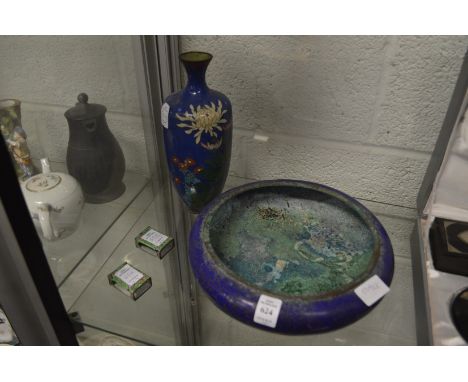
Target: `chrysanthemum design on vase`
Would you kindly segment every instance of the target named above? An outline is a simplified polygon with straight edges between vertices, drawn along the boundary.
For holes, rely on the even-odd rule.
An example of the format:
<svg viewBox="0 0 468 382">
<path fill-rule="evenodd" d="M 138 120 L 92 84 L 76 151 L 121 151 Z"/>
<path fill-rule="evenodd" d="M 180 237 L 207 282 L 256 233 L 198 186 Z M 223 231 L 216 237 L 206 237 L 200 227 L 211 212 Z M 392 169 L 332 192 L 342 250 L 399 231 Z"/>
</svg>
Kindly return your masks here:
<svg viewBox="0 0 468 382">
<path fill-rule="evenodd" d="M 163 132 L 166 157 L 173 183 L 178 194 L 192 213 L 199 213 L 212 200 L 222 192 L 229 168 L 232 144 L 232 135 L 233 125 L 232 106 L 228 97 L 216 90 L 209 88 L 205 80 L 205 72 L 212 58 L 211 54 L 204 52 L 191 52 L 181 53 L 180 58 L 187 72 L 187 84 L 183 89 L 167 97 L 161 109 L 161 123 Z"/>
<path fill-rule="evenodd" d="M 200 145 L 208 150 L 214 150 L 219 148 L 222 143 L 222 138 L 217 135 L 223 131 L 223 125 L 228 121 L 222 117 L 227 113 L 227 110 L 223 110 L 222 102 L 219 99 L 217 106 L 212 102 L 208 105 L 194 107 L 193 105 L 189 105 L 191 113 L 186 112 L 182 115 L 176 114 L 176 118 L 182 122 L 177 124 L 177 127 L 184 128 L 186 134 L 194 134 L 195 143 Z"/>
</svg>

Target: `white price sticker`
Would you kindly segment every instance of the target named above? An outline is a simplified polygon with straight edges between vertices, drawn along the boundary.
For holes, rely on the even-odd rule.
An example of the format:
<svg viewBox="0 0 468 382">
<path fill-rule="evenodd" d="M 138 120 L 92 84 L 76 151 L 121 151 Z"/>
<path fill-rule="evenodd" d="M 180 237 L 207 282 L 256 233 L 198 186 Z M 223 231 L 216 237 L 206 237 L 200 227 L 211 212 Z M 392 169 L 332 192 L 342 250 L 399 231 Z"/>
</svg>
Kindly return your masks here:
<svg viewBox="0 0 468 382">
<path fill-rule="evenodd" d="M 277 322 L 278 318 L 282 305 L 282 301 L 279 299 L 264 295 L 261 295 L 258 301 L 255 312 L 253 321 L 259 324 L 261 324 L 275 329 Z"/>
<path fill-rule="evenodd" d="M 170 109 L 170 108 L 169 104 L 165 103 L 162 105 L 161 112 L 161 122 L 164 128 L 168 129 L 168 117 Z"/>
<path fill-rule="evenodd" d="M 144 277 L 144 275 L 128 264 L 127 264 L 114 274 L 116 276 L 122 280 L 130 287 L 132 286 L 142 278 Z"/>
<path fill-rule="evenodd" d="M 372 305 L 390 291 L 390 288 L 381 280 L 379 276 L 375 275 L 369 279 L 356 288 L 354 291 L 359 298 L 368 306 Z"/>
<path fill-rule="evenodd" d="M 151 243 L 156 246 L 158 246 L 162 244 L 168 237 L 158 232 L 153 229 L 149 229 L 141 238 Z"/>
</svg>

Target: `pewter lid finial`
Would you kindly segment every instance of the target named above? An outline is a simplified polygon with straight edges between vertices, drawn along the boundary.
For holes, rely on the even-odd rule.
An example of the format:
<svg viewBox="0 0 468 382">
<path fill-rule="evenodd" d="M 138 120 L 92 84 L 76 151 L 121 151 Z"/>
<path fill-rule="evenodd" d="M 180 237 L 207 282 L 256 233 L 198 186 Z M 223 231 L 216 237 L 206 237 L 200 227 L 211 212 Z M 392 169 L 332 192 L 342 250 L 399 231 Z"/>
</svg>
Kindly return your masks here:
<svg viewBox="0 0 468 382">
<path fill-rule="evenodd" d="M 76 121 L 92 119 L 100 117 L 104 115 L 107 109 L 104 105 L 88 103 L 89 96 L 85 93 L 80 93 L 77 97 L 78 102 L 75 105 L 75 106 L 67 110 L 64 115 L 69 120 L 74 120 Z"/>
<path fill-rule="evenodd" d="M 80 103 L 84 104 L 88 103 L 88 95 L 85 93 L 80 93 L 77 98 L 79 102 Z"/>
</svg>

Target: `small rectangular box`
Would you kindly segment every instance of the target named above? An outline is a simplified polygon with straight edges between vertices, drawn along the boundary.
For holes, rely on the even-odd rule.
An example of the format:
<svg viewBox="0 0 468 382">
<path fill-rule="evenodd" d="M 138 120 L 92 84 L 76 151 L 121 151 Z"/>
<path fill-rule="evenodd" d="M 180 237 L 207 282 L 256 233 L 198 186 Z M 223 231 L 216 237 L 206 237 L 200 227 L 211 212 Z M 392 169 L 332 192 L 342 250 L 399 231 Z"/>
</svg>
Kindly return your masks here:
<svg viewBox="0 0 468 382">
<path fill-rule="evenodd" d="M 435 218 L 429 233 L 433 262 L 435 269 L 445 272 L 466 276 L 468 276 L 468 223 L 459 221 L 450 220 L 439 218 Z"/>
<path fill-rule="evenodd" d="M 110 284 L 128 296 L 132 297 L 133 300 L 136 300 L 144 294 L 152 285 L 152 281 L 150 277 L 129 264 L 125 262 L 114 271 L 107 276 Z"/>
<path fill-rule="evenodd" d="M 150 227 L 148 227 L 140 233 L 135 239 L 136 247 L 141 249 L 146 252 L 150 254 L 158 257 L 161 259 L 171 250 L 174 248 L 174 239 L 163 234 L 157 231 Z"/>
</svg>

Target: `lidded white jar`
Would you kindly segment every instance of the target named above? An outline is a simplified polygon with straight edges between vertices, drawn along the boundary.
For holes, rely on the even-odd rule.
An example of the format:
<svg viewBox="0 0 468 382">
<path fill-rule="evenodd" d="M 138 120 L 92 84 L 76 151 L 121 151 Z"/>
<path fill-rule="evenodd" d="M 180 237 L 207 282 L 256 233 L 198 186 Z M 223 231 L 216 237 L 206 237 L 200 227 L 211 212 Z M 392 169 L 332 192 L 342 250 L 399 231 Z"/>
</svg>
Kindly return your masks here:
<svg viewBox="0 0 468 382">
<path fill-rule="evenodd" d="M 37 230 L 46 240 L 56 240 L 61 239 L 69 235 L 75 231 L 79 224 L 81 213 L 84 203 L 84 199 L 81 187 L 75 178 L 68 174 L 57 172 L 51 172 L 49 162 L 46 158 L 41 159 L 42 173 L 33 176 L 22 183 L 21 188 L 31 215 Z"/>
</svg>

